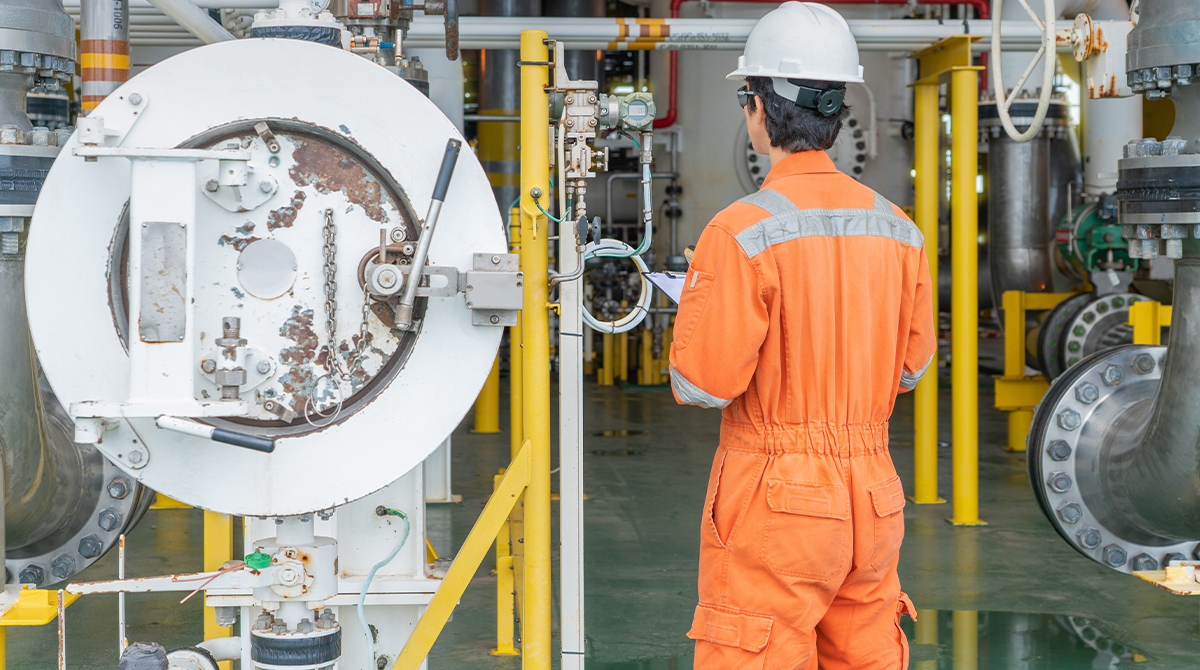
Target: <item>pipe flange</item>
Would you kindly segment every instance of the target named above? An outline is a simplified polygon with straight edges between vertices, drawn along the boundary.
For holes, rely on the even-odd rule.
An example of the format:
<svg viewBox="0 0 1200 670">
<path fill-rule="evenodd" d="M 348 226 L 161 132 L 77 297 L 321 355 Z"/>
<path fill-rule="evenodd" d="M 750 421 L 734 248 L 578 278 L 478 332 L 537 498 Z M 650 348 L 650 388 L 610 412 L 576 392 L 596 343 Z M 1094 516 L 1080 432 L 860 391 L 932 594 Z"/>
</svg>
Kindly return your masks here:
<svg viewBox="0 0 1200 670">
<path fill-rule="evenodd" d="M 1082 293 L 1066 299 L 1051 309 L 1043 321 L 1038 334 L 1037 352 L 1040 369 L 1049 381 L 1053 381 L 1068 368 L 1063 347 L 1068 327 L 1074 319 L 1093 298 L 1092 294 Z"/>
<path fill-rule="evenodd" d="M 1080 553 L 1112 569 L 1124 572 L 1160 569 L 1167 561 L 1196 558 L 1200 545 L 1194 541 L 1180 542 L 1154 536 L 1126 520 L 1114 505 L 1098 473 L 1107 471 L 1106 464 L 1127 457 L 1140 443 L 1139 438 L 1148 423 L 1162 375 L 1166 346 L 1126 345 L 1103 350 L 1079 363 L 1058 378 L 1036 409 L 1028 439 L 1027 469 L 1039 506 L 1059 534 Z"/>
<path fill-rule="evenodd" d="M 1123 293 L 1094 297 L 1081 308 L 1070 321 L 1061 338 L 1060 360 L 1069 368 L 1098 351 L 1132 342 L 1132 328 L 1128 326 L 1130 305 L 1147 299 L 1142 296 Z"/>
<path fill-rule="evenodd" d="M 95 562 L 118 543 L 120 536 L 130 530 L 145 513 L 153 499 L 154 492 L 142 486 L 97 451 L 94 445 L 77 444 L 88 481 L 96 484 L 89 487 L 75 512 L 67 517 L 67 524 L 53 531 L 50 535 L 27 546 L 6 551 L 6 583 L 29 584 L 36 588 L 46 588 L 69 580 Z"/>
</svg>

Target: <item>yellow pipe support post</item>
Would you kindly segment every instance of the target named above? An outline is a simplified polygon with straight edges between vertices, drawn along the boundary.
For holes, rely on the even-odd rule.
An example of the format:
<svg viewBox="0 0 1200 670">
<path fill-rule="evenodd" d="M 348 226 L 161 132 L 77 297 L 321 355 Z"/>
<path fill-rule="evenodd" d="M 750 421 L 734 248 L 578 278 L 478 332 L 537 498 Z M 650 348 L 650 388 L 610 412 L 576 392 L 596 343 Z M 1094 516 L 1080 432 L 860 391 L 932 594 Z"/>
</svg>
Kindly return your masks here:
<svg viewBox="0 0 1200 670">
<path fill-rule="evenodd" d="M 551 633 L 551 440 L 549 334 L 548 218 L 537 209 L 531 194 L 536 187 L 547 203 L 551 202 L 549 184 L 549 102 L 546 88 L 550 69 L 545 64 L 549 57 L 546 31 L 528 30 L 521 34 L 521 181 L 521 269 L 524 274 L 523 329 L 523 435 L 530 444 L 530 476 L 524 499 L 524 586 L 521 613 L 522 670 L 549 670 L 552 656 Z"/>
<path fill-rule="evenodd" d="M 499 356 L 498 352 L 492 368 L 476 401 L 474 409 L 474 424 L 473 433 L 501 433 L 499 421 Z"/>
<path fill-rule="evenodd" d="M 602 338 L 602 366 L 598 375 L 598 384 L 602 386 L 611 386 L 614 382 L 614 372 L 616 368 L 616 348 L 614 340 L 615 336 L 610 333 L 603 333 Z"/>
<path fill-rule="evenodd" d="M 204 562 L 203 571 L 215 571 L 221 569 L 225 563 L 233 558 L 233 516 L 206 511 L 204 511 L 204 546 L 203 550 Z M 228 637 L 232 635 L 233 628 L 216 625 L 215 608 L 205 606 L 203 631 L 205 640 L 221 637 Z M 217 663 L 221 670 L 231 670 L 233 664 L 228 661 Z"/>
<path fill-rule="evenodd" d="M 639 357 L 639 384 L 646 385 L 652 385 L 651 373 L 654 362 L 652 357 L 653 333 L 647 328 L 641 329 L 640 345 L 641 345 Z"/>
<path fill-rule="evenodd" d="M 951 376 L 952 380 L 952 488 L 953 506 L 951 523 L 965 526 L 986 525 L 979 517 L 978 490 L 978 255 L 978 195 L 976 189 L 978 169 L 978 111 L 977 107 L 978 69 L 968 66 L 951 69 L 951 102 L 952 164 L 951 168 L 952 282 Z"/>
<path fill-rule="evenodd" d="M 531 454 L 535 449 L 527 440 L 520 448 L 517 456 L 506 470 L 495 491 L 458 552 L 450 568 L 392 667 L 393 670 L 416 670 L 421 666 L 464 592 L 522 492 L 526 491 L 531 478 Z M 547 600 L 547 625 L 549 621 L 549 604 Z M 549 667 L 547 654 L 543 670 Z M 523 669 L 531 666 L 523 662 Z"/>
<path fill-rule="evenodd" d="M 1027 293 L 1019 291 L 1006 291 L 1002 298 L 1004 321 L 1004 374 L 996 377 L 994 382 L 995 394 L 994 407 L 1008 413 L 1008 430 L 1006 450 L 1014 452 L 1024 452 L 1034 409 L 1049 388 L 1047 380 L 1040 374 L 1029 376 L 1025 375 L 1026 347 L 1026 315 L 1028 311 L 1045 311 L 1053 308 L 1073 294 L 1039 293 Z"/>
<path fill-rule="evenodd" d="M 509 523 L 507 519 L 501 525 L 497 536 L 495 553 L 497 580 L 497 646 L 490 651 L 491 656 L 517 656 L 520 652 L 515 648 L 514 603 L 514 568 L 509 537 Z M 504 472 L 494 477 L 494 488 L 498 489 Z"/>
<path fill-rule="evenodd" d="M 616 339 L 616 347 L 617 351 L 616 362 L 616 378 L 624 382 L 628 382 L 629 354 L 629 333 L 619 333 L 614 335 Z"/>
<path fill-rule="evenodd" d="M 939 172 L 938 168 L 939 126 L 939 101 L 938 84 L 936 79 L 930 83 L 918 83 L 915 87 L 915 222 L 923 235 L 930 275 L 933 279 L 938 276 L 938 248 Z M 934 504 L 947 502 L 938 493 L 938 370 L 935 360 L 914 390 L 914 493 L 912 500 L 918 504 Z M 934 327 L 938 328 L 938 293 L 934 289 L 931 296 Z"/>
</svg>

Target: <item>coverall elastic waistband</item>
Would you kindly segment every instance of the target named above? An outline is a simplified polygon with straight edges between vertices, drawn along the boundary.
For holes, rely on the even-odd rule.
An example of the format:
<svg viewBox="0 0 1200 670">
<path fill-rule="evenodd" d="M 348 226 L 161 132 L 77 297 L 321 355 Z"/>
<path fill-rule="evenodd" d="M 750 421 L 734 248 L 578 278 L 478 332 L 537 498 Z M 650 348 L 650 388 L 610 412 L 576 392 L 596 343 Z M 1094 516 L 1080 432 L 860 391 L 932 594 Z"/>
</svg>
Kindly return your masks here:
<svg viewBox="0 0 1200 670">
<path fill-rule="evenodd" d="M 823 422 L 759 426 L 726 420 L 722 421 L 720 447 L 727 450 L 774 454 L 791 453 L 809 453 L 842 456 L 870 455 L 888 451 L 888 422 L 855 424 L 834 424 Z"/>
</svg>

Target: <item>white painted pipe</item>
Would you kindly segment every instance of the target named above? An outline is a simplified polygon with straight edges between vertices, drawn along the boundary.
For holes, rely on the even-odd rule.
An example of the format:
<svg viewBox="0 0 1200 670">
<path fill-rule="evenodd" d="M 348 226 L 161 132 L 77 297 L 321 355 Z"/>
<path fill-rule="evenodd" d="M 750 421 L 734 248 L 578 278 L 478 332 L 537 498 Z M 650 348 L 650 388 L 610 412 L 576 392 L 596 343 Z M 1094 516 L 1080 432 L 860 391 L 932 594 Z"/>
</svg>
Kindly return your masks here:
<svg viewBox="0 0 1200 670">
<path fill-rule="evenodd" d="M 209 652 L 217 662 L 228 661 L 241 661 L 243 641 L 241 637 L 222 637 L 203 641 L 196 646 Z"/>
<path fill-rule="evenodd" d="M 153 6 L 182 26 L 206 44 L 237 39 L 233 35 L 211 17 L 206 10 L 199 7 L 190 0 L 148 0 Z"/>
</svg>

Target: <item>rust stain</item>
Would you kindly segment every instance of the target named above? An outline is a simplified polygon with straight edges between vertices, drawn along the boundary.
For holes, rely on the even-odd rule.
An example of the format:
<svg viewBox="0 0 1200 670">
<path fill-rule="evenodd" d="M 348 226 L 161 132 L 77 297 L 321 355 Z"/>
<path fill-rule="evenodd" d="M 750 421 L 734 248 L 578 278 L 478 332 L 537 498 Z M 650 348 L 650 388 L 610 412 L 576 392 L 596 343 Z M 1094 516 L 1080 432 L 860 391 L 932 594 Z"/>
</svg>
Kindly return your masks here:
<svg viewBox="0 0 1200 670">
<path fill-rule="evenodd" d="M 251 221 L 247 221 L 246 223 L 239 227 L 234 231 L 242 235 L 250 235 L 257 225 Z"/>
<path fill-rule="evenodd" d="M 302 191 L 297 190 L 291 199 L 290 204 L 272 211 L 268 214 L 267 221 L 267 226 L 269 230 L 275 230 L 281 228 L 292 226 L 306 198 L 306 194 Z"/>
<path fill-rule="evenodd" d="M 248 237 L 236 237 L 229 235 L 223 235 L 218 240 L 219 246 L 230 246 L 239 252 L 243 251 L 250 243 L 257 241 L 262 238 L 252 236 Z"/>
<path fill-rule="evenodd" d="M 310 308 L 304 309 L 299 305 L 295 305 L 290 316 L 280 327 L 279 335 L 297 344 L 285 348 L 280 351 L 280 361 L 285 364 L 293 366 L 311 363 L 315 357 L 319 346 L 319 339 L 313 328 L 314 311 Z"/>
<path fill-rule="evenodd" d="M 295 137 L 292 157 L 295 163 L 289 171 L 290 178 L 299 186 L 313 186 L 320 194 L 342 192 L 351 203 L 361 206 L 369 218 L 384 224 L 389 220 L 384 208 L 385 200 L 382 185 L 360 163 L 344 152 L 329 144 Z"/>
</svg>

